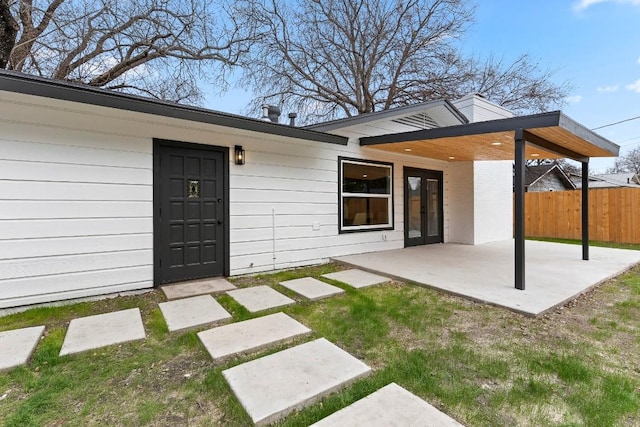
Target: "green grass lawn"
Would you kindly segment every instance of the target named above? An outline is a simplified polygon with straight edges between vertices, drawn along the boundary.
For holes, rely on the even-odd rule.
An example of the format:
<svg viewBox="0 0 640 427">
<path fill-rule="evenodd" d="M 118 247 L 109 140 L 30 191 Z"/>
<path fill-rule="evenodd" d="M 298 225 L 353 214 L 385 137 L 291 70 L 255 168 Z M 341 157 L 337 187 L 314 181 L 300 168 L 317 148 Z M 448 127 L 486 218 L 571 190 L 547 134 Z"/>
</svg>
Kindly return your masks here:
<svg viewBox="0 0 640 427">
<path fill-rule="evenodd" d="M 359 290 L 343 287 L 346 294 L 315 302 L 303 302 L 282 310 L 314 330 L 314 334 L 301 340 L 325 337 L 374 368 L 373 374 L 301 412 L 289 416 L 279 424 L 286 426 L 306 426 L 394 381 L 468 426 L 534 425 L 539 426 L 640 426 L 640 268 L 635 269 L 543 317 L 532 319 L 502 309 L 483 305 L 399 281 Z M 0 330 L 44 324 L 48 327 L 29 365 L 0 374 L 0 426 L 73 426 L 106 425 L 195 426 L 202 425 L 247 426 L 251 422 L 220 374 L 230 366 L 283 349 L 286 345 L 216 366 L 196 336 L 196 331 L 169 334 L 157 304 L 164 299 L 158 291 L 147 294 L 53 308 L 41 308 L 0 318 Z M 109 347 L 72 356 L 58 357 L 67 324 L 72 318 L 132 307 L 140 307 L 148 336 L 146 340 Z M 234 280 L 239 287 L 266 284 L 293 295 L 276 284 L 280 281 L 310 275 L 315 277 L 342 268 L 334 263 L 326 265 Z M 224 295 L 217 299 L 233 314 L 235 321 L 255 317 Z"/>
</svg>

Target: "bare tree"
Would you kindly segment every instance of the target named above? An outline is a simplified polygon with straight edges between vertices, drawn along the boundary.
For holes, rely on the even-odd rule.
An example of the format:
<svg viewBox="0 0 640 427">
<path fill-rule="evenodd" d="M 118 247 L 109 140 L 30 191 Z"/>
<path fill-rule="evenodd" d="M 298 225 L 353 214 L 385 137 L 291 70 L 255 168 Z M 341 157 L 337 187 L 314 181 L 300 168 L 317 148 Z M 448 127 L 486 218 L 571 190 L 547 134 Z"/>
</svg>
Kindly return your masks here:
<svg viewBox="0 0 640 427">
<path fill-rule="evenodd" d="M 551 83 L 552 72 L 542 71 L 526 54 L 510 65 L 490 57 L 486 60 L 464 57 L 457 44 L 473 18 L 474 10 L 466 0 L 301 0 L 294 3 L 281 0 L 245 0 L 245 12 L 258 21 L 265 35 L 254 52 L 245 77 L 262 96 L 254 101 L 254 106 L 264 102 L 278 104 L 306 115 L 306 122 L 361 114 L 438 98 L 456 98 L 471 92 L 479 92 L 493 101 L 519 111 L 541 110 L 562 101 L 568 87 Z"/>
<path fill-rule="evenodd" d="M 19 29 L 18 23 L 13 16 L 11 12 L 11 5 L 8 0 L 0 0 L 0 68 L 5 68 L 9 60 Z"/>
<path fill-rule="evenodd" d="M 1 67 L 43 76 L 81 82 L 94 86 L 124 90 L 170 100 L 195 102 L 199 99 L 198 79 L 205 67 L 208 73 L 214 65 L 223 74 L 226 67 L 238 64 L 247 52 L 255 35 L 252 23 L 232 11 L 233 4 L 219 4 L 212 1 L 184 0 L 142 0 L 130 1 L 108 0 L 0 0 L 0 62 Z"/>
<path fill-rule="evenodd" d="M 607 173 L 634 172 L 640 175 L 640 147 L 637 147 L 630 150 L 626 153 L 618 157 L 615 161 L 614 166 L 608 169 Z"/>
</svg>

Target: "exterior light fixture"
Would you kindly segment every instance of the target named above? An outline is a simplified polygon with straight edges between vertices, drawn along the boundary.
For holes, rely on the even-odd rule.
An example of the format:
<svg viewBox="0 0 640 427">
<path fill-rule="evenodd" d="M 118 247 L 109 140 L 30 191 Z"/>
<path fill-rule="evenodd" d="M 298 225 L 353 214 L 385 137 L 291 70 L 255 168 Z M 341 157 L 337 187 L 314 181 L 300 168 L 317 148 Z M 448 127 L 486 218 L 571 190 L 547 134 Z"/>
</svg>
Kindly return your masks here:
<svg viewBox="0 0 640 427">
<path fill-rule="evenodd" d="M 245 151 L 242 146 L 238 145 L 235 145 L 235 164 L 238 165 L 244 165 L 245 163 Z"/>
<path fill-rule="evenodd" d="M 404 151 L 406 152 L 410 152 L 413 150 L 410 148 L 404 148 Z"/>
<path fill-rule="evenodd" d="M 495 146 L 499 146 L 502 145 L 502 142 L 501 142 L 495 141 L 497 142 L 491 142 L 491 145 Z"/>
<path fill-rule="evenodd" d="M 532 152 L 531 157 L 538 157 L 541 155 L 537 153 L 533 153 Z"/>
<path fill-rule="evenodd" d="M 456 158 L 453 156 L 449 156 L 448 158 L 449 160 L 453 160 Z"/>
</svg>

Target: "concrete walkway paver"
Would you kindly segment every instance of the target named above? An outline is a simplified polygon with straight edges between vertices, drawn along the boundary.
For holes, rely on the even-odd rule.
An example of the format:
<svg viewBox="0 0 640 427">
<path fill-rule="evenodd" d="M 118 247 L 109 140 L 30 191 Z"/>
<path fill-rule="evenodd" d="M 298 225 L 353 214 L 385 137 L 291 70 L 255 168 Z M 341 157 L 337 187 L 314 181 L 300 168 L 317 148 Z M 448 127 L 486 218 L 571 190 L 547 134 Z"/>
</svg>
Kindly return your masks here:
<svg viewBox="0 0 640 427">
<path fill-rule="evenodd" d="M 110 345 L 142 339 L 146 338 L 145 332 L 141 317 L 140 310 L 136 308 L 103 314 L 74 319 L 70 323 L 60 352 L 60 356 L 103 347 Z"/>
<path fill-rule="evenodd" d="M 249 351 L 257 351 L 270 345 L 274 345 L 301 335 L 308 334 L 311 330 L 286 314 L 280 312 L 266 316 L 218 327 L 205 331 L 199 332 L 198 336 L 212 358 L 216 361 L 241 353 Z"/>
<path fill-rule="evenodd" d="M 165 319 L 170 332 L 230 320 L 232 317 L 214 298 L 209 295 L 198 296 L 161 303 L 160 302 L 159 307 Z"/>
<path fill-rule="evenodd" d="M 342 293 L 344 293 L 344 290 L 338 287 L 326 283 L 311 277 L 306 277 L 297 279 L 281 282 L 279 284 L 311 300 L 316 300 L 328 297 Z"/>
<path fill-rule="evenodd" d="M 21 365 L 26 364 L 29 358 L 33 352 L 41 337 L 45 329 L 45 326 L 38 326 L 0 332 L 0 371 Z"/>
<path fill-rule="evenodd" d="M 408 427 L 414 426 L 447 427 L 463 427 L 460 423 L 395 383 L 391 383 L 366 397 L 340 410 L 312 425 L 312 427 Z"/>
<path fill-rule="evenodd" d="M 244 288 L 227 292 L 231 297 L 246 308 L 251 312 L 256 312 L 260 311 L 284 306 L 294 304 L 296 301 L 265 285 L 259 286 Z"/>
<path fill-rule="evenodd" d="M 389 278 L 378 275 L 357 269 L 351 269 L 327 274 L 321 276 L 326 278 L 339 281 L 355 288 L 361 288 L 383 283 L 390 281 Z"/>
<path fill-rule="evenodd" d="M 256 425 L 260 426 L 274 422 L 291 412 L 302 408 L 368 374 L 372 370 L 367 365 L 325 339 L 322 338 L 224 370 L 223 374 L 237 397 Z"/>
<path fill-rule="evenodd" d="M 208 294 L 214 294 L 236 289 L 236 286 L 223 278 L 209 278 L 203 279 L 189 281 L 166 285 L 161 287 L 167 299 L 170 300 Z"/>
</svg>

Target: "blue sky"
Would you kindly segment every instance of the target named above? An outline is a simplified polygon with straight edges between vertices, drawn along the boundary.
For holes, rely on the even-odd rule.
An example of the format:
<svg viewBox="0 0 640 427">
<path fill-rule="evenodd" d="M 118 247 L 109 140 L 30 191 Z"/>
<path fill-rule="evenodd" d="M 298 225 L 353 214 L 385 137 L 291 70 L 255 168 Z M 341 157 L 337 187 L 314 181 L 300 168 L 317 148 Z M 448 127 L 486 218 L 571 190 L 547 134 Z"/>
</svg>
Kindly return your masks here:
<svg viewBox="0 0 640 427">
<path fill-rule="evenodd" d="M 555 81 L 570 81 L 575 86 L 562 110 L 568 115 L 588 127 L 593 128 L 634 117 L 640 116 L 640 0 L 478 0 L 475 21 L 462 41 L 463 49 L 480 56 L 491 54 L 509 61 L 526 52 L 544 68 L 556 70 Z M 640 145 L 640 118 L 623 124 L 603 128 L 596 131 L 621 146 L 621 153 Z M 242 113 L 253 94 L 242 89 L 231 89 L 222 96 L 210 95 L 205 102 L 205 107 L 233 113 Z M 602 172 L 614 162 L 610 159 L 592 159 L 591 168 Z"/>
</svg>

